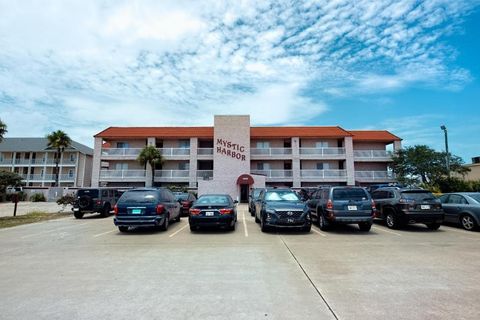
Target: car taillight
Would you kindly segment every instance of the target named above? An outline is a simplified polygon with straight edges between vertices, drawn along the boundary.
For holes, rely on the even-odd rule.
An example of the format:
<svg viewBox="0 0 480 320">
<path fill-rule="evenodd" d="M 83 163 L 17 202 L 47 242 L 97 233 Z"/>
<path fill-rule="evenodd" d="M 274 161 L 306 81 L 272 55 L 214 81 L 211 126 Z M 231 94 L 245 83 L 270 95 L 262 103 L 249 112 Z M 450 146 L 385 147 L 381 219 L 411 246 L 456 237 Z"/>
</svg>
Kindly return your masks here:
<svg viewBox="0 0 480 320">
<path fill-rule="evenodd" d="M 376 216 L 376 205 L 373 199 L 371 201 L 372 214 L 375 219 Z"/>
<path fill-rule="evenodd" d="M 200 209 L 191 209 L 189 210 L 190 214 L 191 215 L 199 215 L 201 211 Z"/>
<path fill-rule="evenodd" d="M 160 204 L 156 206 L 156 214 L 163 214 L 165 210 L 165 207 L 162 205 Z"/>
<path fill-rule="evenodd" d="M 331 210 L 332 208 L 333 210 L 333 203 L 331 199 L 330 198 L 327 202 L 326 208 Z"/>
<path fill-rule="evenodd" d="M 219 209 L 220 214 L 224 215 L 225 214 L 230 214 L 234 211 L 232 209 L 228 209 L 224 208 L 225 209 Z"/>
<path fill-rule="evenodd" d="M 373 199 L 371 201 L 371 206 L 374 211 L 376 209 L 376 205 Z"/>
<path fill-rule="evenodd" d="M 114 207 L 114 215 L 118 215 L 118 207 L 116 204 Z"/>
</svg>

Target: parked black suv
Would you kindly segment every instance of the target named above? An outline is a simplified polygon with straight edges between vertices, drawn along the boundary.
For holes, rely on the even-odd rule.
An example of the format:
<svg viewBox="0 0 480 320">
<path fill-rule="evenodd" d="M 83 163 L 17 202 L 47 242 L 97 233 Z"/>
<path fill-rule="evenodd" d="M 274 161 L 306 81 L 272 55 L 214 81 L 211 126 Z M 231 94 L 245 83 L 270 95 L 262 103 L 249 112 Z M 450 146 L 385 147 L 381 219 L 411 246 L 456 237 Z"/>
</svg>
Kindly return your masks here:
<svg viewBox="0 0 480 320">
<path fill-rule="evenodd" d="M 311 213 L 312 219 L 317 222 L 321 230 L 326 230 L 334 224 L 358 224 L 361 231 L 369 231 L 371 228 L 376 209 L 375 204 L 372 200 L 370 195 L 365 189 L 360 187 L 340 186 L 334 187 L 323 187 L 314 192 L 311 199 L 307 201 L 307 205 Z"/>
<path fill-rule="evenodd" d="M 425 224 L 430 230 L 437 230 L 440 226 L 444 219 L 444 212 L 441 203 L 432 193 L 427 190 L 419 189 L 413 189 L 393 187 L 379 188 L 372 193 L 372 197 L 376 203 L 377 211 L 378 209 L 377 217 L 385 220 L 387 227 L 394 229 L 399 228 L 406 224 L 421 223 Z"/>
<path fill-rule="evenodd" d="M 301 200 L 295 192 L 289 189 L 274 189 L 264 189 L 262 190 L 256 203 L 255 218 L 255 222 L 260 223 L 262 232 L 266 232 L 270 227 L 287 228 L 299 228 L 309 233 L 311 229 L 311 220 L 309 211 L 305 203 L 301 201 Z"/>
<path fill-rule="evenodd" d="M 74 203 L 72 208 L 75 218 L 79 219 L 83 218 L 85 213 L 99 213 L 105 217 L 109 216 L 111 211 L 115 205 L 120 196 L 122 192 L 120 190 L 111 188 L 83 188 L 77 190 L 76 195 L 76 199 Z"/>
<path fill-rule="evenodd" d="M 264 188 L 253 188 L 250 193 L 249 196 L 249 202 L 248 211 L 250 212 L 251 216 L 255 216 L 255 210 L 256 210 L 255 206 L 255 202 L 258 200 L 260 193 L 263 189 Z"/>
</svg>

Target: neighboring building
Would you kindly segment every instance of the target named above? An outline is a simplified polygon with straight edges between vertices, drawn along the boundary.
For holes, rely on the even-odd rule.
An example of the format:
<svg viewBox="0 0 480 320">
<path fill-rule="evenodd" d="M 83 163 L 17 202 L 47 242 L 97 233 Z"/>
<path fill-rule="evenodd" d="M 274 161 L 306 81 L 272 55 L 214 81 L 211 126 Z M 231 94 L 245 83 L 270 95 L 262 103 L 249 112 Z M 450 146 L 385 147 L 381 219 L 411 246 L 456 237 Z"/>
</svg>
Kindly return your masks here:
<svg viewBox="0 0 480 320">
<path fill-rule="evenodd" d="M 464 178 L 465 180 L 472 181 L 476 181 L 480 180 L 480 156 L 478 157 L 476 157 L 472 158 L 472 164 L 468 164 L 464 166 L 468 168 L 471 170 L 471 171 L 466 174 Z"/>
<path fill-rule="evenodd" d="M 4 138 L 0 145 L 0 170 L 16 172 L 23 177 L 26 186 L 33 186 L 46 187 L 53 186 L 55 181 L 55 164 L 56 150 L 47 147 L 48 141 L 46 138 Z M 85 145 L 72 141 L 71 147 L 66 149 L 63 153 L 59 163 L 59 183 L 61 187 L 85 187 L 91 185 L 91 178 L 93 150 Z"/>
<path fill-rule="evenodd" d="M 163 166 L 155 168 L 155 185 L 181 185 L 198 190 L 199 194 L 210 192 L 227 192 L 244 200 L 248 197 L 249 187 L 277 186 L 310 187 L 321 185 L 366 185 L 376 183 L 387 183 L 395 181 L 393 173 L 387 169 L 391 159 L 390 151 L 401 149 L 401 139 L 387 131 L 348 131 L 338 127 L 250 127 L 250 116 L 215 116 L 213 127 L 111 127 L 95 135 L 94 158 L 92 178 L 92 186 L 149 186 L 151 179 L 151 168 L 140 166 L 136 159 L 142 148 L 148 145 L 153 145 L 160 149 L 166 161 Z"/>
</svg>

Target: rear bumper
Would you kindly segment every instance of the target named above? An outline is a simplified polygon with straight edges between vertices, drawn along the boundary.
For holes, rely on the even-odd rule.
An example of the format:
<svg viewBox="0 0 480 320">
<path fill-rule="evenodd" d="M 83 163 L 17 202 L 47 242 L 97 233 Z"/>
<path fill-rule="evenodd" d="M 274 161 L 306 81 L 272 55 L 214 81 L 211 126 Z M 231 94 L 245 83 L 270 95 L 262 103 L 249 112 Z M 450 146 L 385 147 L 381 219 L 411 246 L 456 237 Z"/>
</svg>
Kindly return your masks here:
<svg viewBox="0 0 480 320">
<path fill-rule="evenodd" d="M 165 215 L 159 215 L 155 216 L 115 216 L 114 219 L 114 224 L 117 226 L 140 226 L 153 227 L 162 225 L 164 223 Z"/>
<path fill-rule="evenodd" d="M 235 223 L 235 219 L 236 220 L 234 215 L 222 215 L 210 217 L 200 216 L 194 216 L 190 215 L 189 218 L 189 222 L 190 226 L 202 227 L 220 227 L 225 226 L 223 227 L 231 226 Z"/>
<path fill-rule="evenodd" d="M 442 223 L 444 220 L 444 213 L 435 213 L 407 212 L 403 212 L 403 214 L 401 218 L 404 222 L 405 223 L 411 224 L 416 223 Z"/>
<path fill-rule="evenodd" d="M 336 216 L 327 220 L 331 222 L 339 224 L 347 224 L 366 223 L 373 223 L 373 216 L 357 216 L 353 217 L 349 216 L 345 216 L 339 217 Z"/>
</svg>

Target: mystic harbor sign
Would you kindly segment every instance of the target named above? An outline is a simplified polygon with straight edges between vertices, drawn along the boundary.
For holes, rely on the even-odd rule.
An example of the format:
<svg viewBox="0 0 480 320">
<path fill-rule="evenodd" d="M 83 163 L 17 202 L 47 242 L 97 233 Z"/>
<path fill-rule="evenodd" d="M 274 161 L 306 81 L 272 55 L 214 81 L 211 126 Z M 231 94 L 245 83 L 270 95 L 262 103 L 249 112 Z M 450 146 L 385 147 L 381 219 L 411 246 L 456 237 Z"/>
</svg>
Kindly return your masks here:
<svg viewBox="0 0 480 320">
<path fill-rule="evenodd" d="M 238 144 L 232 142 L 221 138 L 217 138 L 216 141 L 216 153 L 219 154 L 235 159 L 237 159 L 241 161 L 246 161 L 245 148 L 245 146 Z"/>
</svg>

